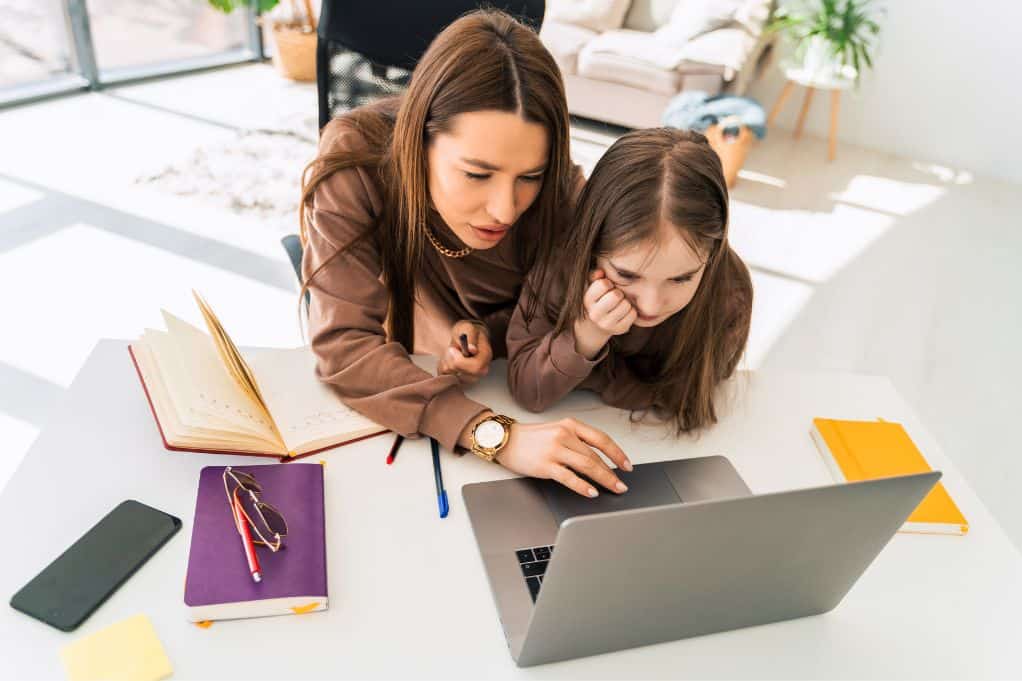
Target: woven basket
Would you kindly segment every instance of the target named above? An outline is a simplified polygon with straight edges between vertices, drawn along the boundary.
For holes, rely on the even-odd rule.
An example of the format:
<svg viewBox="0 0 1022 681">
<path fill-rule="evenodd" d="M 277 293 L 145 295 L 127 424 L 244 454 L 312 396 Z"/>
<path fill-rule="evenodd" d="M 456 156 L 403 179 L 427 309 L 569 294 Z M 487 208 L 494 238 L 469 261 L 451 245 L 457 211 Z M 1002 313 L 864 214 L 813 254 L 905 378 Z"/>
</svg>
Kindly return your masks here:
<svg viewBox="0 0 1022 681">
<path fill-rule="evenodd" d="M 287 78 L 298 81 L 316 81 L 316 57 L 317 35 L 314 29 L 304 32 L 300 29 L 283 24 L 274 24 L 272 27 L 276 50 L 274 57 L 274 62 L 279 71 Z"/>
</svg>

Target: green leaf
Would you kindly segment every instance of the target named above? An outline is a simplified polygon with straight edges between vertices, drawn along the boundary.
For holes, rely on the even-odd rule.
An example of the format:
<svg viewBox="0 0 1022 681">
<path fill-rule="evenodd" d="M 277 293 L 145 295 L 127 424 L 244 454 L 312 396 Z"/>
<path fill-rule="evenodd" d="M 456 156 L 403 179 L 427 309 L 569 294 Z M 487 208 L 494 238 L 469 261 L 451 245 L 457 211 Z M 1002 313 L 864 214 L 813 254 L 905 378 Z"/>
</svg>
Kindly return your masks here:
<svg viewBox="0 0 1022 681">
<path fill-rule="evenodd" d="M 260 13 L 264 13 L 273 9 L 279 2 L 279 0 L 208 0 L 209 4 L 216 9 L 225 13 L 229 13 L 238 8 L 255 4 Z"/>
</svg>

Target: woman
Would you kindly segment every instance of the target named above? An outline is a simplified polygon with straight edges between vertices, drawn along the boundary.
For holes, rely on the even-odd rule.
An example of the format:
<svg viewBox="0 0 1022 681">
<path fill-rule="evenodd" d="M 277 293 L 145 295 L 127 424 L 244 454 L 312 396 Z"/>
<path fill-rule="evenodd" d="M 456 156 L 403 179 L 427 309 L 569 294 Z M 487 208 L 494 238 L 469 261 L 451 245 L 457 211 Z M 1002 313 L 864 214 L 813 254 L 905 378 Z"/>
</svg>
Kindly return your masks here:
<svg viewBox="0 0 1022 681">
<path fill-rule="evenodd" d="M 558 268 L 552 287 L 531 275 L 508 331 L 509 381 L 516 400 L 531 411 L 542 411 L 576 387 L 595 391 L 610 405 L 642 412 L 651 411 L 672 424 L 677 433 L 695 430 L 717 422 L 713 398 L 715 387 L 733 373 L 745 349 L 751 319 L 752 287 L 748 269 L 728 244 L 728 194 L 719 158 L 701 134 L 661 128 L 631 132 L 615 142 L 597 164 L 579 199 L 575 227 L 556 254 L 538 264 L 537 275 L 545 268 Z"/>
<path fill-rule="evenodd" d="M 481 11 L 464 16 L 438 35 L 418 64 L 403 96 L 358 109 L 330 123 L 323 131 L 318 158 L 307 168 L 303 181 L 303 290 L 311 293 L 309 317 L 310 339 L 320 379 L 333 387 L 346 404 L 401 435 L 429 435 L 451 450 L 459 446 L 521 474 L 554 479 L 590 497 L 598 493 L 577 472 L 618 493 L 626 489 L 595 450 L 625 469 L 632 467 L 622 451 L 605 433 L 574 420 L 542 424 L 519 424 L 466 397 L 461 386 L 486 374 L 491 358 L 506 355 L 505 331 L 525 275 L 570 217 L 570 202 L 582 179 L 568 157 L 569 124 L 562 82 L 556 64 L 533 32 L 501 12 Z M 418 368 L 407 356 L 411 351 L 439 354 L 438 376 Z"/>
</svg>

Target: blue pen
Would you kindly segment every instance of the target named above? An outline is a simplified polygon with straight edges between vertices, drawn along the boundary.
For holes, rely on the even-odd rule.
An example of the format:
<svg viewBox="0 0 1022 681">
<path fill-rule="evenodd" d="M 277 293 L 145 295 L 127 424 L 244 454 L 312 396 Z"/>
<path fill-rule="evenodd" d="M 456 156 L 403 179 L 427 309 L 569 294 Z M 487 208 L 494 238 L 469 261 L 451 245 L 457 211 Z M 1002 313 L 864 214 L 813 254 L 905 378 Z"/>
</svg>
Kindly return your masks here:
<svg viewBox="0 0 1022 681">
<path fill-rule="evenodd" d="M 437 440 L 431 437 L 430 441 L 432 452 L 435 482 L 440 518 L 446 518 L 449 511 L 448 497 L 443 482 L 440 464 L 439 449 Z"/>
</svg>

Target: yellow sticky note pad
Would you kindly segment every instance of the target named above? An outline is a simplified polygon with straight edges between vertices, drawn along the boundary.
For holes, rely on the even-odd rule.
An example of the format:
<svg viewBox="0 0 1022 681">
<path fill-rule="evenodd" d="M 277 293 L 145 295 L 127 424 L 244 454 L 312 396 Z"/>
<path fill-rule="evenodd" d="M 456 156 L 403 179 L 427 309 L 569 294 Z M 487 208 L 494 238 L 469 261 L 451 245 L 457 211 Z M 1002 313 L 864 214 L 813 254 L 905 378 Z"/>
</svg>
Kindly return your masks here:
<svg viewBox="0 0 1022 681">
<path fill-rule="evenodd" d="M 137 615 L 78 640 L 64 647 L 60 653 L 69 681 L 118 680 L 157 681 L 171 675 L 173 670 L 150 619 L 145 615 Z"/>
</svg>

